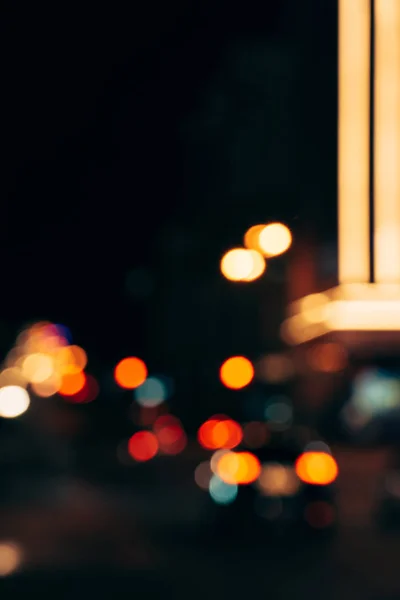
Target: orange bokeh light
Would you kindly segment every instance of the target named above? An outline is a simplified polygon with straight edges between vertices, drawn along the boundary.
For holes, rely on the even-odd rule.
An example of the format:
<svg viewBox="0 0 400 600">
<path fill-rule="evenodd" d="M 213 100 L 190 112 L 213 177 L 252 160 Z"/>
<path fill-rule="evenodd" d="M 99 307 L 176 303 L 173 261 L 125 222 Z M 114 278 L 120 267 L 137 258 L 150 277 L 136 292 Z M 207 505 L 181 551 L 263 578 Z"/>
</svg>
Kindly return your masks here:
<svg viewBox="0 0 400 600">
<path fill-rule="evenodd" d="M 60 347 L 56 353 L 56 366 L 61 374 L 73 374 L 84 370 L 87 364 L 87 355 L 83 348 L 76 345 L 70 345 L 68 346 Z"/>
<path fill-rule="evenodd" d="M 210 419 L 201 425 L 198 431 L 198 440 L 201 446 L 207 449 L 215 449 L 214 445 L 213 432 L 214 427 L 220 422 L 216 419 Z"/>
<path fill-rule="evenodd" d="M 249 452 L 229 452 L 222 454 L 216 466 L 216 473 L 224 482 L 231 485 L 238 484 L 249 484 L 255 481 L 259 476 L 261 472 L 261 466 L 260 462 L 256 456 Z"/>
<path fill-rule="evenodd" d="M 133 459 L 139 462 L 144 462 L 153 458 L 157 453 L 159 447 L 157 437 L 152 432 L 146 431 L 141 431 L 134 434 L 128 441 L 128 452 Z"/>
<path fill-rule="evenodd" d="M 99 393 L 99 386 L 95 378 L 89 374 L 86 374 L 85 379 L 85 383 L 83 387 L 76 393 L 68 397 L 68 401 L 78 404 L 88 403 L 95 400 Z"/>
<path fill-rule="evenodd" d="M 84 388 L 86 381 L 86 377 L 83 371 L 73 373 L 68 373 L 64 375 L 61 380 L 61 384 L 58 393 L 63 396 L 73 396 L 78 393 Z"/>
<path fill-rule="evenodd" d="M 248 385 L 252 380 L 254 376 L 254 368 L 251 362 L 246 358 L 242 356 L 236 356 L 228 359 L 223 363 L 220 369 L 220 379 L 225 386 L 231 389 L 241 389 Z"/>
<path fill-rule="evenodd" d="M 216 450 L 219 449 L 231 449 L 237 446 L 241 443 L 243 436 L 243 432 L 241 426 L 237 422 L 230 419 L 219 419 L 215 418 L 207 421 L 199 428 L 198 435 L 198 441 L 204 448 Z"/>
<path fill-rule="evenodd" d="M 136 357 L 129 357 L 120 361 L 115 368 L 114 375 L 116 381 L 119 386 L 126 389 L 134 389 L 140 386 L 146 380 L 148 371 L 144 362 L 140 359 Z"/>
<path fill-rule="evenodd" d="M 236 422 L 232 420 L 224 420 L 219 422 L 214 426 L 212 431 L 213 447 L 216 448 L 231 449 L 237 446 L 241 443 L 243 436 L 243 432 L 241 426 Z"/>
<path fill-rule="evenodd" d="M 330 454 L 323 452 L 306 452 L 301 455 L 298 458 L 295 465 L 295 469 L 298 476 L 304 483 L 315 485 L 329 485 L 337 478 L 338 472 L 338 467 L 336 461 Z"/>
</svg>

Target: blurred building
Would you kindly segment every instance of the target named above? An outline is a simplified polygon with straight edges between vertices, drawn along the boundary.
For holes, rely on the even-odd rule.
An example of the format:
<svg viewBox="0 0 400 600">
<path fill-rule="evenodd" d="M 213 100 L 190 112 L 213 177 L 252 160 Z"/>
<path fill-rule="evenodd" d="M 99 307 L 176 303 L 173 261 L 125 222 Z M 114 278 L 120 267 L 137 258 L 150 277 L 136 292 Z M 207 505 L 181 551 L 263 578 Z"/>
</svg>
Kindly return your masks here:
<svg viewBox="0 0 400 600">
<path fill-rule="evenodd" d="M 333 272 L 335 265 L 334 248 L 303 239 L 293 255 L 289 283 L 292 302 L 282 329 L 282 336 L 293 349 L 300 372 L 297 388 L 298 400 L 314 410 L 322 409 L 333 395 L 340 392 L 343 381 L 351 381 L 356 367 L 384 364 L 389 358 L 400 354 L 400 176 L 398 168 L 400 157 L 400 113 L 398 109 L 400 90 L 400 5 L 396 2 L 375 2 L 373 12 L 371 3 L 360 0 L 351 3 L 341 0 L 339 4 L 338 53 L 339 66 L 338 173 L 338 241 L 336 278 Z M 387 382 L 378 389 L 387 389 Z"/>
</svg>

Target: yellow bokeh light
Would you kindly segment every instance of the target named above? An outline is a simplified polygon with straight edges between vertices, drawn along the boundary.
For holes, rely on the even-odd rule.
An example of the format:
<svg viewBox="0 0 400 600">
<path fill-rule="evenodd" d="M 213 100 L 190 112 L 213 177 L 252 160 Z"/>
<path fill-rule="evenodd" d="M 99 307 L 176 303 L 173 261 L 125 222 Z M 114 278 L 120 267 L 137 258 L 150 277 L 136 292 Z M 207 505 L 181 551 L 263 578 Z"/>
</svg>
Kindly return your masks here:
<svg viewBox="0 0 400 600">
<path fill-rule="evenodd" d="M 249 276 L 250 278 L 254 268 L 254 258 L 251 252 L 244 248 L 236 248 L 227 252 L 223 257 L 220 264 L 221 271 L 225 278 L 232 281 L 246 281 Z"/>
<path fill-rule="evenodd" d="M 251 227 L 246 233 L 244 237 L 244 244 L 247 249 L 257 250 L 259 253 L 261 250 L 259 243 L 259 236 L 261 232 L 265 227 L 265 224 L 260 224 Z"/>
<path fill-rule="evenodd" d="M 253 250 L 248 250 L 252 258 L 253 262 L 253 267 L 250 273 L 244 280 L 245 281 L 250 282 L 255 280 L 259 278 L 264 272 L 266 268 L 266 262 L 264 258 L 260 252 Z"/>
<path fill-rule="evenodd" d="M 54 370 L 54 363 L 52 357 L 49 355 L 40 353 L 29 354 L 23 361 L 22 366 L 22 374 L 30 383 L 40 383 L 51 377 Z"/>
<path fill-rule="evenodd" d="M 0 542 L 0 577 L 5 577 L 15 572 L 19 566 L 21 562 L 21 551 L 19 547 L 15 544 L 10 542 Z"/>
<path fill-rule="evenodd" d="M 62 378 L 58 373 L 54 372 L 49 378 L 43 381 L 39 382 L 35 382 L 31 384 L 32 391 L 38 396 L 44 398 L 52 396 L 59 392 L 61 388 L 62 384 Z"/>
<path fill-rule="evenodd" d="M 7 418 L 15 418 L 26 412 L 30 404 L 30 400 L 28 392 L 24 388 L 13 385 L 0 388 L 0 417 Z"/>
<path fill-rule="evenodd" d="M 82 347 L 75 345 L 59 347 L 56 353 L 56 369 L 61 375 L 68 374 L 74 374 L 84 370 L 87 364 L 87 355 Z"/>
<path fill-rule="evenodd" d="M 19 368 L 15 367 L 11 367 L 3 370 L 0 374 L 0 388 L 11 385 L 15 385 L 21 387 L 26 387 L 28 383 L 22 372 Z"/>
<path fill-rule="evenodd" d="M 296 473 L 301 480 L 306 483 L 316 485 L 329 485 L 337 478 L 338 472 L 338 467 L 336 461 L 331 455 L 324 452 L 304 452 L 297 460 L 295 464 Z"/>
<path fill-rule="evenodd" d="M 10 350 L 7 354 L 4 364 L 7 367 L 12 367 L 19 366 L 19 364 L 21 357 L 24 358 L 24 354 L 22 352 L 21 348 L 17 347 L 15 347 Z"/>
<path fill-rule="evenodd" d="M 258 238 L 260 250 L 266 257 L 272 257 L 280 255 L 290 248 L 292 241 L 292 235 L 288 227 L 281 223 L 271 223 L 266 225 L 260 233 Z"/>
<path fill-rule="evenodd" d="M 272 464 L 264 464 L 261 473 L 257 482 L 257 486 L 264 495 L 272 497 L 277 496 L 292 496 L 298 492 L 300 485 L 300 481 L 294 469 L 290 467 L 279 464 Z"/>
<path fill-rule="evenodd" d="M 224 453 L 217 462 L 216 469 L 217 475 L 226 483 L 231 485 L 238 484 L 246 485 L 256 481 L 261 472 L 261 466 L 257 457 L 253 454 L 249 452 L 231 452 Z"/>
<path fill-rule="evenodd" d="M 222 457 L 224 455 L 231 452 L 229 451 L 231 450 L 223 449 L 222 449 L 215 451 L 210 460 L 210 468 L 212 472 L 212 473 L 217 474 L 217 470 L 219 461 Z"/>
</svg>

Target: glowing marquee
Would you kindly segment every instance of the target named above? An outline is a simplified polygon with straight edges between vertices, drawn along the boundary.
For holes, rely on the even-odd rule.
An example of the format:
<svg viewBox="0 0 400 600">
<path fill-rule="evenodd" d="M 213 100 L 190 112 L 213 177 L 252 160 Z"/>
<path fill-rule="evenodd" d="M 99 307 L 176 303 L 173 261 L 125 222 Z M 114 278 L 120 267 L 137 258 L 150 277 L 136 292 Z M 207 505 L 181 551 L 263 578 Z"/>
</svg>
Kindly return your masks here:
<svg viewBox="0 0 400 600">
<path fill-rule="evenodd" d="M 289 306 L 289 318 L 284 322 L 282 333 L 287 342 L 297 344 L 333 331 L 400 331 L 400 43 L 400 0 L 374 0 L 373 96 L 373 212 L 370 207 L 371 133 L 371 28 L 372 0 L 339 0 L 338 73 L 339 80 L 338 157 L 338 287 L 321 294 L 313 294 Z"/>
</svg>

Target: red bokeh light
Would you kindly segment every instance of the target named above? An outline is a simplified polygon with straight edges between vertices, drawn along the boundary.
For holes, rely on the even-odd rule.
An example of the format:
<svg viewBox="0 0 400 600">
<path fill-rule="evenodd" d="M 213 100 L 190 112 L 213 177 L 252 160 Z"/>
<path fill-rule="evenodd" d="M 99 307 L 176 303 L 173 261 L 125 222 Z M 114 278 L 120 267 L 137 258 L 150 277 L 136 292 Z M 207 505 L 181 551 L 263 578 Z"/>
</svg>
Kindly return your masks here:
<svg viewBox="0 0 400 600">
<path fill-rule="evenodd" d="M 222 448 L 227 449 L 231 449 L 237 446 L 241 443 L 243 436 L 243 432 L 241 426 L 234 420 L 226 418 L 221 419 L 213 418 L 207 421 L 199 428 L 198 435 L 198 440 L 201 446 L 205 448 L 214 450 Z"/>
<path fill-rule="evenodd" d="M 146 431 L 141 431 L 134 434 L 128 441 L 128 452 L 133 459 L 139 462 L 144 462 L 150 460 L 157 454 L 159 447 L 157 437 L 152 432 Z"/>
<path fill-rule="evenodd" d="M 181 426 L 176 424 L 162 426 L 157 432 L 157 437 L 160 449 L 164 454 L 175 455 L 183 451 L 186 446 L 187 442 L 186 434 Z"/>
<path fill-rule="evenodd" d="M 180 420 L 172 415 L 166 414 L 168 415 L 162 415 L 157 418 L 153 426 L 153 429 L 155 433 L 157 433 L 162 429 L 166 427 L 172 427 L 176 426 L 182 428 Z"/>
<path fill-rule="evenodd" d="M 86 374 L 85 377 L 85 382 L 83 388 L 73 395 L 66 397 L 69 402 L 78 404 L 83 403 L 87 403 L 91 402 L 96 399 L 99 393 L 99 386 L 97 381 L 92 375 Z"/>
</svg>

